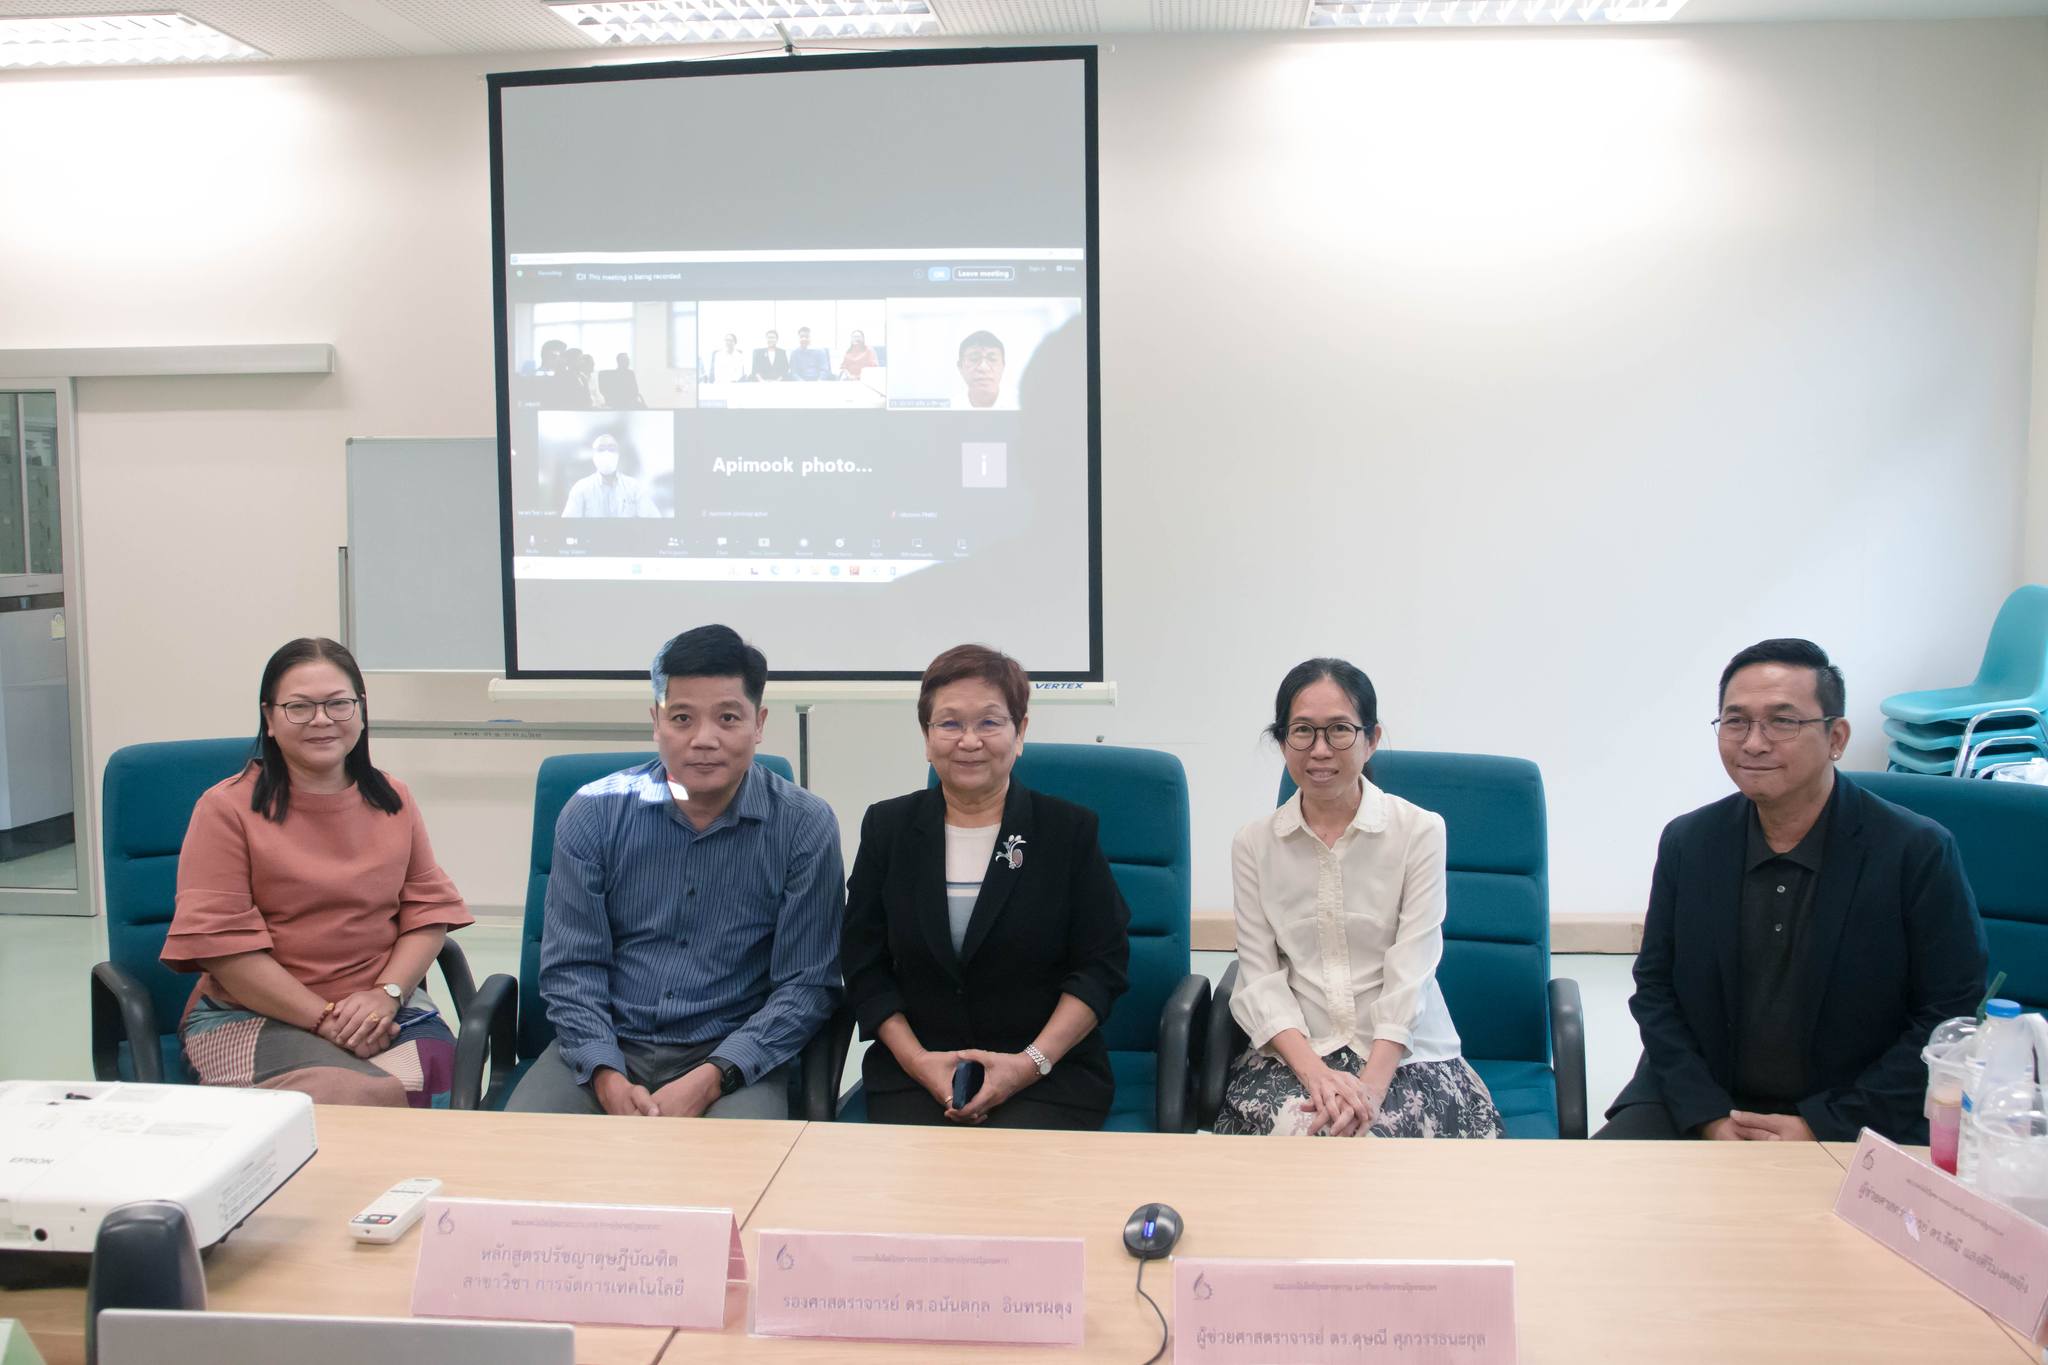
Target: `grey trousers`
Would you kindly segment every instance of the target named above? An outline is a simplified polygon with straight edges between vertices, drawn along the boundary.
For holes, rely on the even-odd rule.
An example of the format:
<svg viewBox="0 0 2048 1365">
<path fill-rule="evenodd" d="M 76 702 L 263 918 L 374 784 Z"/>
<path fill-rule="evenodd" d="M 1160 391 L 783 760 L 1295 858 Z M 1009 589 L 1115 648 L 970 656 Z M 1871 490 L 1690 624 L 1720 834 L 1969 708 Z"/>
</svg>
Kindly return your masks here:
<svg viewBox="0 0 2048 1365">
<path fill-rule="evenodd" d="M 603 1109 L 590 1086 L 577 1083 L 570 1067 L 561 1057 L 558 1044 L 551 1042 L 520 1080 L 506 1106 L 508 1112 L 603 1114 Z M 619 1044 L 627 1062 L 626 1077 L 652 1092 L 703 1063 L 712 1053 L 716 1044 L 670 1045 L 620 1039 Z M 713 1103 L 703 1117 L 733 1119 L 788 1119 L 792 1061 Z"/>
</svg>

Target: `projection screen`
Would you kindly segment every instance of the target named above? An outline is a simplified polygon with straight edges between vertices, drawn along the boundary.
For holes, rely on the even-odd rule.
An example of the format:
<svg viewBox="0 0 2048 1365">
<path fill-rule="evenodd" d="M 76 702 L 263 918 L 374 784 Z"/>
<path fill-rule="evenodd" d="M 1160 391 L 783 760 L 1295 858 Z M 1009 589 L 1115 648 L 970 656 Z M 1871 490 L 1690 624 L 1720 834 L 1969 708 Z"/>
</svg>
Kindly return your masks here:
<svg viewBox="0 0 2048 1365">
<path fill-rule="evenodd" d="M 1079 47 L 703 61 L 496 74 L 490 80 L 501 518 L 508 676 L 641 676 L 661 639 L 691 625 L 722 620 L 763 648 L 778 678 L 912 678 L 946 645 L 978 639 L 1013 653 L 1037 679 L 1101 679 L 1095 48 Z"/>
</svg>

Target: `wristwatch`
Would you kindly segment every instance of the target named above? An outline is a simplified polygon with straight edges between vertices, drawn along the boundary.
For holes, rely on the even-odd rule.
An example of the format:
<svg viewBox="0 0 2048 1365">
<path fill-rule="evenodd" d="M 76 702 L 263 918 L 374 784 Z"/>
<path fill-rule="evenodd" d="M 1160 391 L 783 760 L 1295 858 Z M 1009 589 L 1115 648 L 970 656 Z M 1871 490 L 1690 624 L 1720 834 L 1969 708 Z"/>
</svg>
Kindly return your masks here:
<svg viewBox="0 0 2048 1365">
<path fill-rule="evenodd" d="M 1023 1053 L 1032 1061 L 1041 1077 L 1049 1075 L 1053 1065 L 1035 1045 L 1027 1045 Z"/>
<path fill-rule="evenodd" d="M 403 1003 L 405 996 L 401 988 L 396 983 L 379 983 L 379 988 L 390 997 L 395 1006 Z"/>
<path fill-rule="evenodd" d="M 708 1059 L 718 1069 L 720 1076 L 720 1097 L 730 1095 L 745 1085 L 744 1074 L 738 1066 L 724 1059 L 715 1057 Z"/>
</svg>

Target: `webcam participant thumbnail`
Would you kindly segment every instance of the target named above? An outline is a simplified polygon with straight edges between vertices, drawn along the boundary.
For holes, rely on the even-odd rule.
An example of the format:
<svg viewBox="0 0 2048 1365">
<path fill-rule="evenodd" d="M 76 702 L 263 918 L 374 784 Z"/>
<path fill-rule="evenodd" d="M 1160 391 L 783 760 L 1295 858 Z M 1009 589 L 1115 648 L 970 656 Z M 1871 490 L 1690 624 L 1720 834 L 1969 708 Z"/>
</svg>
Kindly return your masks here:
<svg viewBox="0 0 2048 1365">
<path fill-rule="evenodd" d="M 1042 340 L 1081 312 L 1079 299 L 1055 298 L 954 299 L 921 297 L 891 300 L 889 327 L 896 355 L 889 388 L 890 408 L 955 411 L 1013 411 L 1019 408 L 1017 382 Z"/>
<path fill-rule="evenodd" d="M 698 306 L 698 333 L 704 346 L 699 363 L 699 406 L 753 409 L 837 409 L 882 407 L 887 390 L 886 347 L 887 304 L 882 300 L 811 300 L 702 300 Z"/>
<path fill-rule="evenodd" d="M 562 518 L 656 518 L 673 516 L 675 501 L 674 423 L 664 412 L 542 412 L 538 421 L 539 509 L 558 509 Z"/>
<path fill-rule="evenodd" d="M 514 304 L 514 401 L 523 406 L 554 410 L 589 409 L 691 408 L 697 404 L 698 372 L 688 361 L 697 344 L 695 301 L 642 301 L 610 302 L 543 301 Z"/>
</svg>

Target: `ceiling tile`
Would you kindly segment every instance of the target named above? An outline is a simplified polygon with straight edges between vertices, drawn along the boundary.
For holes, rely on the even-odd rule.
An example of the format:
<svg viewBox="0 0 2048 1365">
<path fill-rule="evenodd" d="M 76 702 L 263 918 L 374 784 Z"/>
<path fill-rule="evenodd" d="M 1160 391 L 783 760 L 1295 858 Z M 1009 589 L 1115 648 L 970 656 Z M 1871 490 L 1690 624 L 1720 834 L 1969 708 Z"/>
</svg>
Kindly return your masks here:
<svg viewBox="0 0 2048 1365">
<path fill-rule="evenodd" d="M 591 49 L 539 0 L 0 0 L 0 17 L 179 9 L 281 60 L 304 61 L 400 57 L 427 52 L 577 52 Z M 1309 0 L 930 0 L 948 38 L 955 40 L 1102 36 L 1129 33 L 1200 33 L 1302 30 Z M 1937 19 L 2048 14 L 2048 0 L 1690 0 L 1678 21 L 1703 24 L 1773 20 L 1856 20 Z M 691 56 L 691 48 L 677 47 L 674 56 Z"/>
</svg>

